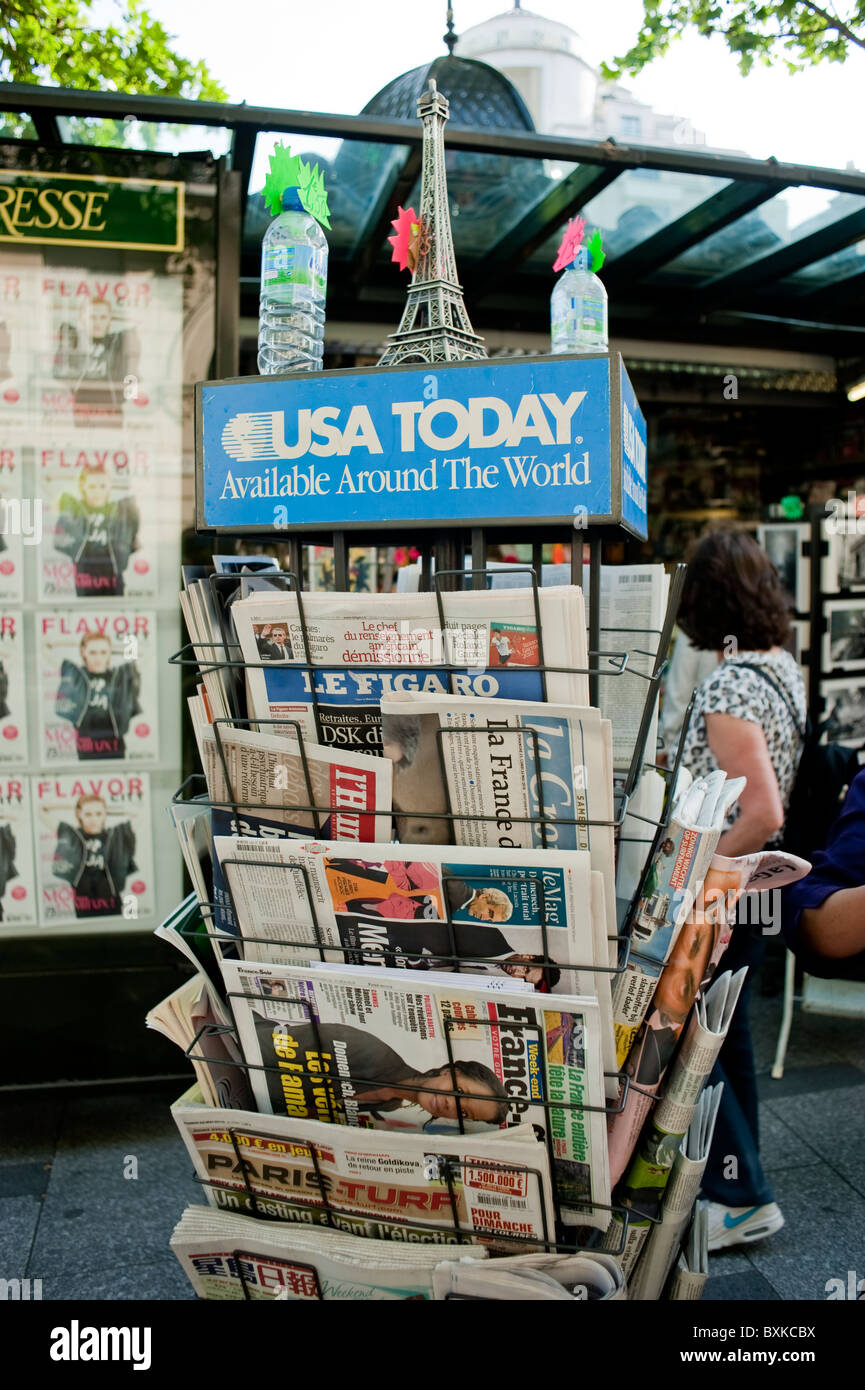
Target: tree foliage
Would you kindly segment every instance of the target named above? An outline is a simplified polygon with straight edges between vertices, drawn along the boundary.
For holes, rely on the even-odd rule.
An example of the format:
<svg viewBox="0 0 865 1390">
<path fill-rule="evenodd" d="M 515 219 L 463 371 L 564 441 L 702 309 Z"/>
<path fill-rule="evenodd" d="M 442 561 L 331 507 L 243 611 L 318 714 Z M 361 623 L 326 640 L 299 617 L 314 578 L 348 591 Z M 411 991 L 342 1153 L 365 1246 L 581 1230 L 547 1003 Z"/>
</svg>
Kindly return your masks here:
<svg viewBox="0 0 865 1390">
<path fill-rule="evenodd" d="M 72 88 L 154 94 L 199 99 L 225 100 L 227 95 L 204 63 L 182 57 L 172 48 L 173 38 L 148 12 L 140 0 L 113 0 L 116 15 L 112 23 L 94 23 L 93 0 L 0 0 L 0 80 L 24 83 L 47 83 Z"/>
<path fill-rule="evenodd" d="M 605 76 L 612 79 L 637 73 L 667 51 L 673 40 L 692 30 L 704 36 L 720 35 L 737 59 L 741 73 L 748 74 L 755 62 L 770 66 L 783 62 L 790 72 L 797 72 L 821 61 L 844 62 L 852 49 L 865 49 L 865 0 L 842 4 L 819 4 L 806 0 L 779 0 L 765 5 L 754 0 L 644 0 L 644 17 L 637 39 L 628 52 L 603 67 Z"/>
</svg>

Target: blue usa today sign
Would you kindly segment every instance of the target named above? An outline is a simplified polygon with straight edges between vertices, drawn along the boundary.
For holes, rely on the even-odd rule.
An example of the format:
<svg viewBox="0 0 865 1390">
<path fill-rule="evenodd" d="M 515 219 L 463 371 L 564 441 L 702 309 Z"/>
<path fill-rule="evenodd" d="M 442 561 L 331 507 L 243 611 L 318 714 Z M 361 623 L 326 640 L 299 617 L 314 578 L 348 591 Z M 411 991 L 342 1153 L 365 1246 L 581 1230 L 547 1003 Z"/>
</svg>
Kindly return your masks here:
<svg viewBox="0 0 865 1390">
<path fill-rule="evenodd" d="M 608 355 L 588 357 L 545 357 L 231 380 L 197 387 L 197 514 L 200 528 L 247 532 L 265 529 L 360 529 L 451 524 L 488 525 L 511 520 L 597 524 L 622 521 L 621 372 Z"/>
</svg>

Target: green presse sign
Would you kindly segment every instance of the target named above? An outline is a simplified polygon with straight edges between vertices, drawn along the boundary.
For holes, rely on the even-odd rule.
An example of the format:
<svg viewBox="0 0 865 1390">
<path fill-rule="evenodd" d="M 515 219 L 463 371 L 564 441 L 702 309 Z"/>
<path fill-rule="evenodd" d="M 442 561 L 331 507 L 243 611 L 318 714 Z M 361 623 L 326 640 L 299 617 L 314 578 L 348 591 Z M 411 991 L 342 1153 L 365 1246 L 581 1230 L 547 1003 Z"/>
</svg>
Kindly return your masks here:
<svg viewBox="0 0 865 1390">
<path fill-rule="evenodd" d="M 183 248 L 184 184 L 161 180 L 10 170 L 0 170 L 0 242 L 22 245 L 32 243 L 130 248 L 171 252 Z"/>
</svg>

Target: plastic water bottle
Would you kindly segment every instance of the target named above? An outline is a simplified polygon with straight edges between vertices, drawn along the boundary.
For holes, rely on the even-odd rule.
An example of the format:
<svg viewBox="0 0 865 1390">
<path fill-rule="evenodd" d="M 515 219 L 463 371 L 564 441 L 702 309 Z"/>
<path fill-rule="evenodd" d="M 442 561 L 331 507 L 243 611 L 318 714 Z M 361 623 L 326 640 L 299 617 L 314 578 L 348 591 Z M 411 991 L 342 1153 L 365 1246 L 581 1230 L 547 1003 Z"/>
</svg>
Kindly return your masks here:
<svg viewBox="0 0 865 1390">
<path fill-rule="evenodd" d="M 553 354 L 568 353 L 585 353 L 606 351 L 608 347 L 608 307 L 606 290 L 600 279 L 589 269 L 589 251 L 584 246 L 577 251 L 574 261 L 566 268 L 557 281 L 551 297 L 551 350 Z"/>
<path fill-rule="evenodd" d="M 318 371 L 322 369 L 324 336 L 328 246 L 323 232 L 317 221 L 302 206 L 298 188 L 285 189 L 282 199 L 282 212 L 273 220 L 263 240 L 260 296 L 258 369 L 262 375 L 287 372 Z"/>
</svg>

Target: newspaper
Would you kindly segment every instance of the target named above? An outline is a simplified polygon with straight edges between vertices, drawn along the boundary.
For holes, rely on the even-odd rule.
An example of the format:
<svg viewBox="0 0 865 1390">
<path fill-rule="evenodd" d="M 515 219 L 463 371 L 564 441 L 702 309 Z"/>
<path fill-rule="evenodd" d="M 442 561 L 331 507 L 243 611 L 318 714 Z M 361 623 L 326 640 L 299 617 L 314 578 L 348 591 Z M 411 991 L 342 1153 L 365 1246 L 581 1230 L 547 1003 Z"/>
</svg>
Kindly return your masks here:
<svg viewBox="0 0 865 1390">
<path fill-rule="evenodd" d="M 628 1295 L 631 1300 L 655 1300 L 660 1298 L 671 1268 L 678 1255 L 684 1233 L 691 1219 L 708 1157 L 724 1083 L 704 1088 L 697 1102 L 691 1122 L 677 1152 L 664 1195 L 660 1222 L 652 1225 L 645 1248 L 632 1278 L 628 1282 Z"/>
<path fill-rule="evenodd" d="M 626 1071 L 648 1096 L 631 1089 L 622 1112 L 611 1117 L 609 1128 L 611 1180 L 615 1186 L 626 1167 L 697 994 L 711 979 L 731 936 L 736 904 L 745 892 L 759 892 L 782 887 L 805 876 L 811 866 L 805 861 L 781 851 L 763 851 L 735 858 L 715 855 L 705 878 L 701 895 L 678 934 L 665 965 L 654 964 L 656 983 L 647 1015 L 627 1056 Z"/>
<path fill-rule="evenodd" d="M 170 1245 L 199 1298 L 215 1300 L 261 1299 L 370 1301 L 433 1299 L 433 1271 L 442 1258 L 439 1245 L 366 1238 L 318 1227 L 314 1228 L 258 1220 L 239 1214 L 217 1211 L 208 1206 L 188 1206 L 174 1230 Z M 474 1260 L 486 1257 L 483 1247 L 471 1247 Z"/>
<path fill-rule="evenodd" d="M 553 1254 L 506 1257 L 479 1264 L 470 1259 L 443 1262 L 437 1266 L 434 1276 L 434 1292 L 436 1300 L 455 1299 L 475 1299 L 513 1301 L 553 1300 L 558 1301 L 620 1301 L 627 1297 L 624 1277 L 619 1263 L 611 1256 L 598 1251 L 585 1251 L 575 1255 Z"/>
<path fill-rule="evenodd" d="M 298 742 L 244 728 L 206 723 L 197 727 L 197 738 L 211 800 L 230 804 L 212 808 L 214 835 L 237 833 L 270 839 L 286 836 L 310 837 L 315 834 L 347 841 L 387 840 L 391 830 L 391 766 L 386 759 L 313 745 L 301 748 Z"/>
<path fill-rule="evenodd" d="M 665 614 L 669 591 L 669 578 L 662 564 L 601 566 L 600 625 L 600 643 L 603 650 L 628 652 L 628 663 L 623 675 L 602 677 L 598 684 L 601 714 L 612 722 L 614 766 L 617 772 L 624 773 L 629 769 L 643 715 L 648 686 L 638 673 L 652 675 Z M 657 742 L 657 689 L 654 694 L 654 711 L 646 742 L 646 761 L 654 761 Z M 589 592 L 589 571 L 587 565 L 584 569 L 584 592 Z M 604 670 L 605 664 L 602 658 L 598 665 Z"/>
<path fill-rule="evenodd" d="M 707 870 L 723 828 L 725 814 L 746 785 L 744 777 L 728 781 L 720 769 L 692 783 L 687 772 L 672 810 L 671 818 L 656 847 L 641 892 L 624 926 L 631 936 L 631 954 L 625 970 L 616 978 L 613 997 L 617 1058 L 620 1067 L 625 1062 L 655 990 L 659 972 L 670 955 L 679 932 L 701 890 Z"/>
<path fill-rule="evenodd" d="M 169 807 L 169 814 L 176 833 L 186 867 L 197 899 L 203 910 L 203 915 L 208 919 L 212 916 L 209 905 L 214 901 L 211 822 L 210 808 L 206 801 L 196 801 L 186 804 L 172 803 Z"/>
<path fill-rule="evenodd" d="M 244 959 L 281 963 L 308 961 L 321 954 L 332 962 L 428 971 L 457 969 L 462 973 L 528 980 L 537 991 L 587 995 L 598 1000 L 604 1071 L 615 1072 L 610 975 L 594 968 L 606 962 L 603 884 L 586 853 L 381 844 L 364 846 L 361 857 L 347 858 L 345 843 L 292 843 L 216 837 L 215 854 L 227 862 L 224 875 L 244 941 Z M 615 1079 L 608 1093 L 616 1096 Z"/>
<path fill-rule="evenodd" d="M 593 868 L 604 875 L 607 935 L 616 936 L 613 824 L 613 808 L 610 724 L 595 709 L 453 696 L 398 696 L 381 699 L 383 750 L 394 766 L 394 801 L 399 839 L 423 842 L 589 850 Z M 435 818 L 448 810 L 468 819 Z"/>
<path fill-rule="evenodd" d="M 441 595 L 446 630 L 442 634 L 436 594 L 304 594 L 301 613 L 297 593 L 257 593 L 232 608 L 237 637 L 248 672 L 249 710 L 251 717 L 300 720 L 305 738 L 368 752 L 381 752 L 380 698 L 393 693 L 454 694 L 587 705 L 587 677 L 583 675 L 534 669 L 541 665 L 586 669 L 585 615 L 581 590 L 567 586 L 539 594 L 541 628 L 538 632 L 532 592 L 522 592 L 503 603 L 500 595 L 484 591 L 460 591 Z M 319 667 L 313 687 L 309 664 Z"/>
<path fill-rule="evenodd" d="M 622 914 L 622 920 L 626 920 L 639 886 L 654 839 L 654 828 L 661 820 L 666 787 L 665 779 L 654 769 L 645 769 L 629 801 L 618 842 L 618 853 L 616 869 L 616 889 L 617 911 Z"/>
<path fill-rule="evenodd" d="M 557 1193 L 565 1224 L 607 1226 L 607 1213 L 588 1204 L 609 1204 L 606 1134 L 601 1113 L 603 1094 L 598 1008 L 595 1000 L 559 995 L 555 1009 L 545 1007 L 535 995 L 488 990 L 467 980 L 406 982 L 398 971 L 358 972 L 227 961 L 221 964 L 259 1111 L 375 1128 L 453 1132 L 462 1123 L 482 1132 L 528 1122 L 536 1125 L 551 1144 Z"/>
<path fill-rule="evenodd" d="M 709 1217 L 707 1208 L 698 1208 L 694 1214 L 686 1244 L 679 1255 L 668 1287 L 667 1296 L 668 1301 L 699 1301 L 702 1297 L 709 1271 L 708 1226 Z"/>
<path fill-rule="evenodd" d="M 720 976 L 697 1002 L 681 1046 L 667 1077 L 664 1095 L 645 1124 L 634 1154 L 616 1191 L 617 1203 L 634 1210 L 639 1218 L 655 1221 L 660 1218 L 664 1194 L 679 1147 L 693 1117 L 698 1096 L 713 1067 L 727 1032 L 747 971 L 745 966 L 732 977 L 729 971 Z"/>
<path fill-rule="evenodd" d="M 193 1054 L 190 1058 L 206 1104 L 242 1109 L 251 1108 L 252 1099 L 240 1051 L 230 1028 L 230 1019 L 216 992 L 200 972 L 184 982 L 180 987 L 149 1011 L 145 1020 L 148 1027 L 162 1034 L 186 1052 L 192 1047 Z"/>
<path fill-rule="evenodd" d="M 457 1136 L 398 1133 L 335 1126 L 316 1120 L 261 1115 L 247 1111 L 215 1109 L 204 1104 L 199 1089 L 193 1088 L 173 1104 L 171 1111 L 211 1205 L 270 1219 L 332 1228 L 368 1238 L 446 1244 L 468 1239 L 489 1249 L 517 1253 L 552 1237 L 553 1205 L 547 1150 L 528 1124 L 488 1135 Z"/>
</svg>

